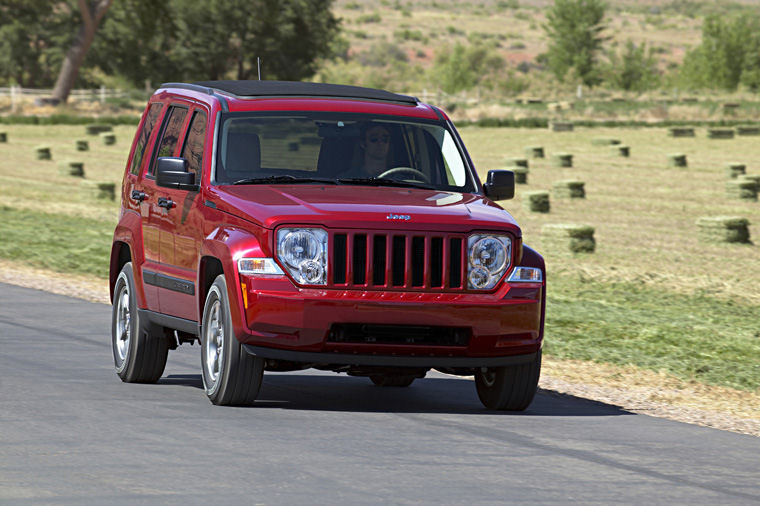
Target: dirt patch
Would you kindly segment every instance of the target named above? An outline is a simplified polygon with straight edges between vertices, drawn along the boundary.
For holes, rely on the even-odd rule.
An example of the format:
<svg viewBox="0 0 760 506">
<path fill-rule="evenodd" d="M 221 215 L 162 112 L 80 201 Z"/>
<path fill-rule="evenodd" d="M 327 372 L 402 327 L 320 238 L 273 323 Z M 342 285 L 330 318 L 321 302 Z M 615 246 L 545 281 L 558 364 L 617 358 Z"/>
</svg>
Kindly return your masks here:
<svg viewBox="0 0 760 506">
<path fill-rule="evenodd" d="M 621 407 L 627 411 L 756 436 L 760 436 L 760 394 L 684 381 L 665 373 L 649 371 L 630 366 L 626 367 L 579 361 L 560 360 L 544 357 L 540 385 L 542 389 L 594 400 Z M 111 304 L 107 280 L 84 276 L 56 273 L 0 259 L 0 282 L 37 289 L 105 304 Z"/>
</svg>

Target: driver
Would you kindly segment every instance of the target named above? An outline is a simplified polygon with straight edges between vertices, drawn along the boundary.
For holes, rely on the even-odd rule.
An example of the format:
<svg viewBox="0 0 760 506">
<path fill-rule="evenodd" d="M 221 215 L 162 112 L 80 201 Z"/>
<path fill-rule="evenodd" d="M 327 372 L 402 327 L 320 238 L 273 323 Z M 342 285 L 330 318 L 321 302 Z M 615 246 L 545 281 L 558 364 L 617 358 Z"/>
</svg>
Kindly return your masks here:
<svg viewBox="0 0 760 506">
<path fill-rule="evenodd" d="M 370 123 L 362 127 L 360 133 L 361 163 L 360 169 L 364 177 L 376 177 L 389 169 L 391 164 L 390 131 L 383 125 Z"/>
</svg>

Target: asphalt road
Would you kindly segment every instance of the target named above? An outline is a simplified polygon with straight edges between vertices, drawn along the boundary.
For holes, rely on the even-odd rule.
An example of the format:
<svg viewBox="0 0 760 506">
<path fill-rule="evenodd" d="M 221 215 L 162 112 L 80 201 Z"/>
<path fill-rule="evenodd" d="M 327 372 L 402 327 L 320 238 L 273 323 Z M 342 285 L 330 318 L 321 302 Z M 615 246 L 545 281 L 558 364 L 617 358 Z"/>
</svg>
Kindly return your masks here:
<svg viewBox="0 0 760 506">
<path fill-rule="evenodd" d="M 367 379 L 314 371 L 281 374 L 267 373 L 258 405 L 251 408 L 222 408 L 211 405 L 201 387 L 198 345 L 171 351 L 165 375 L 157 385 L 124 385 L 114 373 L 109 339 L 110 307 L 0 283 L 0 504 L 356 504 L 402 504 L 593 503 L 760 504 L 760 438 L 628 413 L 616 407 L 541 390 L 530 408 L 523 414 L 492 413 L 481 408 L 472 381 L 433 373 L 406 389 L 374 388 Z"/>
</svg>

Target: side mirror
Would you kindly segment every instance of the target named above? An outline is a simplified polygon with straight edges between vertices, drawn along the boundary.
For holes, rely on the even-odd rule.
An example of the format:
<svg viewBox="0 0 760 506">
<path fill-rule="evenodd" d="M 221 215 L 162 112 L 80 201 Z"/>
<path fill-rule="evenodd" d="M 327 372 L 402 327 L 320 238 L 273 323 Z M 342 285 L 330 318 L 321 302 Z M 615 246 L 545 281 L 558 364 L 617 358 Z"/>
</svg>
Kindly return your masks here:
<svg viewBox="0 0 760 506">
<path fill-rule="evenodd" d="M 159 157 L 157 163 L 156 185 L 160 187 L 172 188 L 190 191 L 199 191 L 199 185 L 195 183 L 195 174 L 187 171 L 188 163 L 186 159 L 179 157 Z"/>
<path fill-rule="evenodd" d="M 485 195 L 490 199 L 496 201 L 510 199 L 514 197 L 515 183 L 515 176 L 513 171 L 507 170 L 489 170 L 486 182 L 483 186 Z"/>
</svg>

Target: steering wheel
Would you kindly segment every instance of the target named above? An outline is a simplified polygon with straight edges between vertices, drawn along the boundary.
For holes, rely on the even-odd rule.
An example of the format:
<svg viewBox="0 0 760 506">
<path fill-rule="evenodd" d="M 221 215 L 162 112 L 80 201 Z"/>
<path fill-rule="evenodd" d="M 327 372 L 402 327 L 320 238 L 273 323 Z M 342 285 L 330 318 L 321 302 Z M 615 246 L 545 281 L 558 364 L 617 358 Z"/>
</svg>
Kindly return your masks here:
<svg viewBox="0 0 760 506">
<path fill-rule="evenodd" d="M 430 183 L 431 182 L 427 175 L 426 175 L 420 171 L 410 167 L 405 167 L 401 166 L 392 168 L 378 175 L 377 177 L 382 178 L 398 174 L 408 174 L 414 176 L 412 179 L 415 180 L 420 180 L 426 183 Z"/>
</svg>

